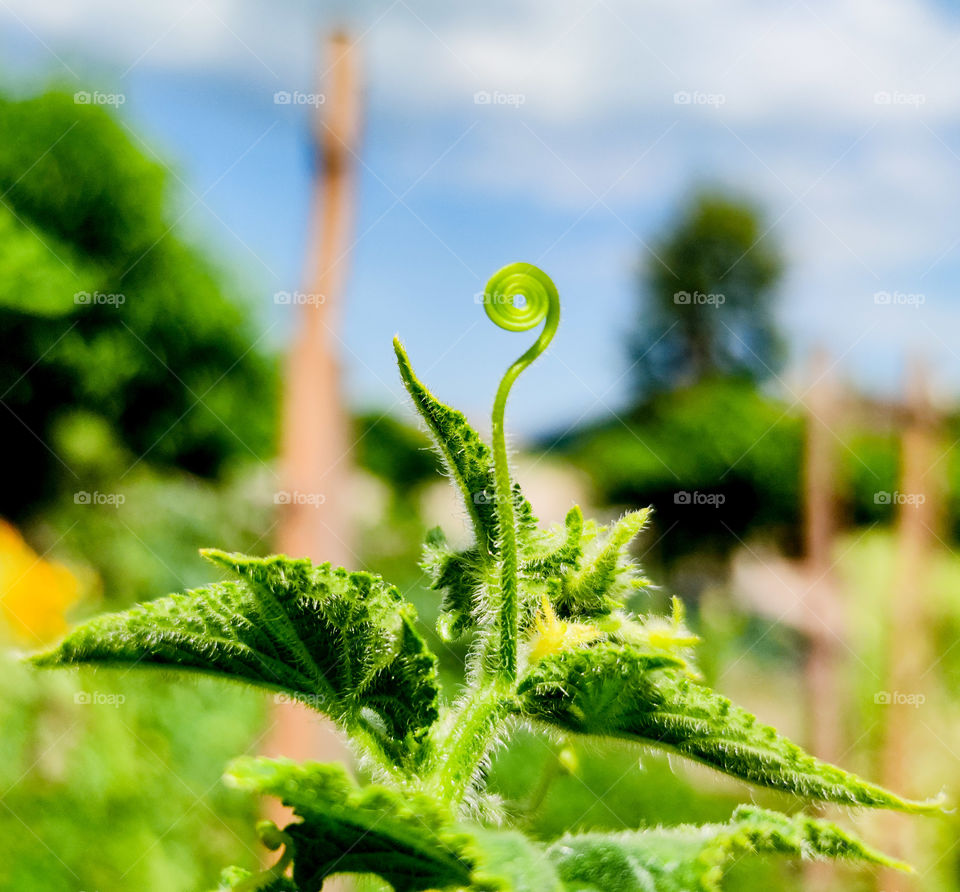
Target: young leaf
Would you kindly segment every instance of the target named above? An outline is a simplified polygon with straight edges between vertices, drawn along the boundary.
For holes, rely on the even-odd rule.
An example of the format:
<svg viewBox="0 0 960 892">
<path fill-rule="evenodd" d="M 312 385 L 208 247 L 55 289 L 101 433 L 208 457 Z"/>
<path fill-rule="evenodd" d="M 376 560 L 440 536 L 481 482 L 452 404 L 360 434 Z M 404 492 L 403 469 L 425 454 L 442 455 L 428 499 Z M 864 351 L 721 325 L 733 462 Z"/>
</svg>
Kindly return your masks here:
<svg viewBox="0 0 960 892">
<path fill-rule="evenodd" d="M 622 605 L 625 598 L 634 591 L 647 585 L 648 581 L 637 575 L 628 551 L 629 545 L 648 523 L 650 508 L 627 513 L 613 525 L 599 543 L 592 558 L 584 562 L 583 568 L 564 574 L 552 597 L 560 617 L 588 616 L 608 613 Z"/>
<path fill-rule="evenodd" d="M 429 532 L 423 550 L 421 565 L 430 580 L 430 586 L 433 590 L 442 592 L 441 615 L 439 623 L 441 635 L 445 640 L 454 640 L 473 628 L 484 611 L 492 573 L 491 566 L 477 546 L 457 552 L 450 547 L 441 529 L 435 528 Z"/>
<path fill-rule="evenodd" d="M 566 836 L 550 846 L 548 853 L 567 889 L 588 892 L 719 892 L 727 868 L 742 857 L 749 855 L 776 855 L 806 858 L 833 858 L 905 869 L 906 865 L 896 862 L 873 850 L 832 823 L 799 815 L 791 817 L 757 808 L 739 807 L 728 824 L 672 827 L 610 835 L 596 833 Z"/>
<path fill-rule="evenodd" d="M 473 523 L 475 536 L 480 546 L 491 553 L 495 549 L 497 540 L 497 523 L 494 499 L 493 464 L 490 449 L 470 425 L 462 413 L 438 401 L 415 375 L 405 350 L 399 339 L 395 338 L 394 347 L 402 380 L 416 407 L 434 438 L 443 457 L 445 465 L 458 487 Z"/>
<path fill-rule="evenodd" d="M 363 720 L 362 710 L 371 710 L 385 726 L 387 737 L 400 740 L 423 733 L 437 718 L 438 691 L 435 659 L 414 627 L 415 612 L 395 588 L 376 576 L 282 557 L 260 559 L 207 550 L 205 557 L 237 574 L 239 581 L 213 584 L 185 594 L 168 596 L 121 613 L 104 615 L 78 628 L 56 649 L 33 659 L 40 666 L 96 665 L 105 666 L 153 666 L 198 671 L 282 691 L 350 726 Z"/>
<path fill-rule="evenodd" d="M 744 780 L 809 798 L 855 806 L 880 807 L 915 813 L 938 811 L 940 801 L 918 802 L 904 800 L 878 786 L 813 757 L 744 710 L 708 688 L 691 680 L 681 669 L 650 660 L 652 655 L 627 646 L 603 644 L 587 649 L 557 653 L 535 662 L 519 688 L 523 712 L 527 715 L 568 731 L 631 739 L 665 748 Z"/>
<path fill-rule="evenodd" d="M 578 569 L 583 552 L 584 517 L 580 507 L 575 505 L 568 511 L 564 522 L 563 539 L 559 545 L 544 553 L 536 554 L 521 564 L 521 570 L 528 574 L 542 577 L 545 581 L 563 576 L 571 568 Z"/>
</svg>

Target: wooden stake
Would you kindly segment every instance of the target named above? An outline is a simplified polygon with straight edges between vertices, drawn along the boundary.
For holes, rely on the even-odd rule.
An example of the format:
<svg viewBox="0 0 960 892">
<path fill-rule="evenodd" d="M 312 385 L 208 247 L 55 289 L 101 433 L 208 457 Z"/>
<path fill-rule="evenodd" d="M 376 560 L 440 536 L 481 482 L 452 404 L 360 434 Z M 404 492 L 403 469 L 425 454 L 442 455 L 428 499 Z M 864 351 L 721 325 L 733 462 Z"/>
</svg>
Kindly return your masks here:
<svg viewBox="0 0 960 892">
<path fill-rule="evenodd" d="M 313 186 L 311 229 L 304 292 L 299 292 L 292 310 L 297 314 L 295 339 L 288 360 L 283 422 L 281 502 L 277 546 L 283 553 L 354 568 L 358 562 L 352 551 L 348 483 L 350 443 L 349 417 L 342 400 L 338 336 L 353 200 L 352 162 L 359 140 L 360 101 L 356 61 L 348 38 L 340 32 L 328 40 L 325 53 L 326 69 L 317 81 L 324 100 L 315 106 L 313 127 L 316 169 Z M 298 705 L 280 702 L 273 711 L 274 726 L 268 738 L 267 753 L 299 759 L 346 760 L 346 748 L 330 724 L 320 722 L 313 713 Z"/>
<path fill-rule="evenodd" d="M 804 512 L 805 576 L 809 580 L 805 597 L 807 610 L 811 616 L 804 669 L 804 681 L 809 731 L 808 744 L 812 752 L 821 759 L 836 762 L 842 753 L 843 688 L 838 682 L 842 675 L 841 656 L 838 652 L 839 636 L 843 635 L 837 588 L 832 570 L 834 542 L 836 535 L 836 475 L 835 442 L 832 430 L 839 417 L 836 385 L 829 375 L 829 355 L 821 351 L 815 355 L 813 365 L 814 384 L 806 401 L 807 417 L 804 469 Z M 804 874 L 810 889 L 829 889 L 835 875 L 832 865 L 822 862 L 808 864 Z"/>
<path fill-rule="evenodd" d="M 924 366 L 916 361 L 909 375 L 905 427 L 902 438 L 900 491 L 890 496 L 897 499 L 897 568 L 889 602 L 889 628 L 888 673 L 885 714 L 881 772 L 883 785 L 902 795 L 913 793 L 908 765 L 917 749 L 911 746 L 915 732 L 915 706 L 903 701 L 906 696 L 919 694 L 924 670 L 930 660 L 924 605 L 926 592 L 925 573 L 934 544 L 937 509 L 935 499 L 936 492 L 927 475 L 936 458 L 937 420 L 929 398 L 928 376 Z M 915 854 L 912 836 L 914 823 L 901 815 L 885 815 L 888 839 L 884 850 L 907 861 Z M 907 892 L 919 888 L 915 879 L 896 871 L 883 871 L 878 880 L 878 888 L 888 892 Z"/>
<path fill-rule="evenodd" d="M 806 402 L 808 411 L 804 469 L 804 523 L 805 561 L 809 587 L 806 597 L 808 610 L 820 620 L 811 623 L 805 671 L 810 734 L 809 745 L 818 758 L 837 760 L 843 751 L 841 730 L 843 710 L 837 679 L 840 671 L 838 649 L 843 630 L 832 566 L 837 523 L 835 439 L 832 430 L 839 417 L 836 383 L 828 377 L 829 357 L 821 351 L 814 358 L 815 383 Z"/>
</svg>

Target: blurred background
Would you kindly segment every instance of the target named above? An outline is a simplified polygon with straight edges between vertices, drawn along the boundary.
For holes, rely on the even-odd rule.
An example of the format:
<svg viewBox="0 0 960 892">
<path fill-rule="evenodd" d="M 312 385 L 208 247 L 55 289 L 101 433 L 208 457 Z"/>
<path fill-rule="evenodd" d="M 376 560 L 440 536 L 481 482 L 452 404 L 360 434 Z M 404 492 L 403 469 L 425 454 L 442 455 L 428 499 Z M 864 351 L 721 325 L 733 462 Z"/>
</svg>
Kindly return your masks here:
<svg viewBox="0 0 960 892">
<path fill-rule="evenodd" d="M 205 890 L 227 863 L 257 864 L 256 804 L 220 784 L 224 764 L 239 752 L 343 756 L 330 729 L 255 691 L 143 674 L 33 674 L 16 661 L 89 616 L 209 581 L 197 547 L 310 555 L 386 574 L 417 604 L 453 693 L 466 648 L 433 635 L 439 601 L 417 569 L 419 543 L 433 524 L 465 536 L 464 523 L 394 373 L 390 338 L 399 331 L 422 378 L 484 431 L 499 375 L 525 344 L 488 323 L 476 296 L 495 269 L 521 258 L 545 268 L 562 293 L 564 318 L 553 346 L 516 387 L 509 413 L 517 475 L 544 521 L 559 520 L 574 500 L 602 518 L 652 503 L 656 519 L 636 554 L 660 587 L 633 606 L 660 611 L 675 592 L 687 602 L 706 680 L 822 756 L 918 798 L 960 782 L 960 459 L 960 301 L 953 286 L 960 273 L 960 13 L 934 0 L 763 3 L 491 2 L 475 8 L 411 0 L 319 4 L 202 0 L 138 6 L 107 0 L 0 0 L 0 410 L 7 477 L 0 502 L 0 889 Z M 558 746 L 525 734 L 495 760 L 492 783 L 530 832 L 547 839 L 565 830 L 724 819 L 744 799 L 795 811 L 799 804 L 624 745 Z M 738 864 L 730 889 L 960 890 L 957 818 L 906 821 L 860 814 L 855 824 L 870 841 L 917 864 L 915 878 Z"/>
</svg>

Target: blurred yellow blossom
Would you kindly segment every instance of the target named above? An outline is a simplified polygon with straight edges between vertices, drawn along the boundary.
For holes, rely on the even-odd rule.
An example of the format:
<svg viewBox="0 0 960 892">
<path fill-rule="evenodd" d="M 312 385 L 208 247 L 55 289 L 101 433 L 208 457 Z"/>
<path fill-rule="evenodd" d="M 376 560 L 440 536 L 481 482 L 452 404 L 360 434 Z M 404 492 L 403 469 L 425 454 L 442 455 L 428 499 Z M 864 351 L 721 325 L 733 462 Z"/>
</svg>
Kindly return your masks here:
<svg viewBox="0 0 960 892">
<path fill-rule="evenodd" d="M 0 520 L 0 619 L 18 643 L 34 646 L 48 642 L 62 636 L 67 630 L 66 613 L 79 597 L 79 584 L 75 575 L 66 567 L 46 560 L 34 552 L 14 526 Z"/>
<path fill-rule="evenodd" d="M 575 648 L 593 641 L 599 637 L 601 633 L 597 628 L 586 624 L 564 622 L 558 618 L 548 597 L 543 595 L 541 609 L 535 618 L 535 635 L 530 653 L 530 660 L 534 662 L 548 655 Z"/>
</svg>

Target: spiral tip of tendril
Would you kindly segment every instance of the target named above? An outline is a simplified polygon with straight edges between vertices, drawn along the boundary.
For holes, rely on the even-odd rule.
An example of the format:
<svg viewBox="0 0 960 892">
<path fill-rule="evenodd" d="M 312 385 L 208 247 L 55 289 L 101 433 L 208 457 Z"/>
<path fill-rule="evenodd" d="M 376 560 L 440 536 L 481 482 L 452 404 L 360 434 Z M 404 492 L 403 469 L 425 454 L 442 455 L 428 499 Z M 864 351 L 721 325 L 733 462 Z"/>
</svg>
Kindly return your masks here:
<svg viewBox="0 0 960 892">
<path fill-rule="evenodd" d="M 544 271 L 529 263 L 519 262 L 507 265 L 495 273 L 488 281 L 483 296 L 484 307 L 489 318 L 498 326 L 509 331 L 525 331 L 534 327 L 546 318 L 552 307 L 558 313 L 559 297 L 555 284 Z"/>
</svg>

